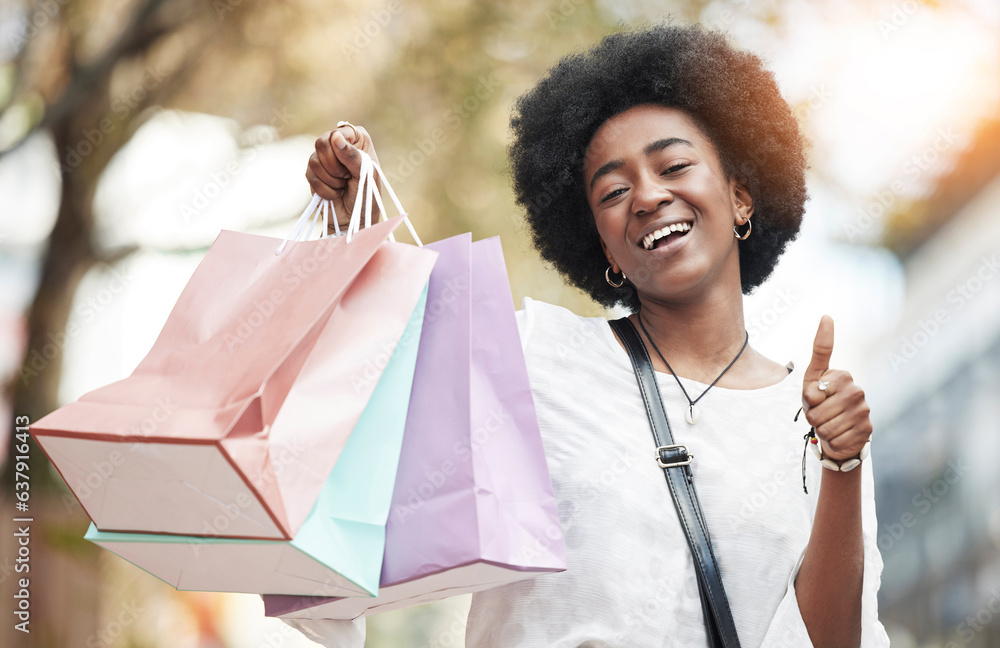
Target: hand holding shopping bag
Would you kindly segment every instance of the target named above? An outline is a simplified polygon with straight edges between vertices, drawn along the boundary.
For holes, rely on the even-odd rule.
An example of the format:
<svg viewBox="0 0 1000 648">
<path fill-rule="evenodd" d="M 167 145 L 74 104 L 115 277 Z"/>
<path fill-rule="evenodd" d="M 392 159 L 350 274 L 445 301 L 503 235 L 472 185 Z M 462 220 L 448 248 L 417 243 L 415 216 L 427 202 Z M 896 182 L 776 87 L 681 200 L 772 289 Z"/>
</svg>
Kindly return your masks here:
<svg viewBox="0 0 1000 648">
<path fill-rule="evenodd" d="M 431 280 L 400 465 L 387 532 L 387 542 L 379 596 L 375 599 L 265 596 L 266 614 L 281 617 L 311 637 L 363 633 L 363 624 L 339 621 L 425 602 L 565 569 L 565 550 L 513 310 L 504 262 L 498 238 L 472 243 L 468 233 L 429 245 L 442 253 Z M 315 192 L 331 191 L 315 174 L 306 173 Z M 330 152 L 319 144 L 309 167 Z"/>
<path fill-rule="evenodd" d="M 332 231 L 346 230 L 352 215 L 358 193 L 363 155 L 371 157 L 377 168 L 378 160 L 372 140 L 366 129 L 341 121 L 335 129 L 325 133 L 315 141 L 315 149 L 308 161 L 306 178 L 314 194 L 329 202 L 334 210 L 335 220 L 331 223 Z M 376 191 L 381 191 L 381 177 L 376 173 Z M 377 211 L 373 216 L 378 220 Z"/>
<path fill-rule="evenodd" d="M 213 377 L 251 384 L 258 376 L 239 364 L 243 350 L 219 359 L 216 345 L 182 338 L 179 344 L 169 339 L 168 330 L 189 330 L 170 321 L 144 363 L 160 369 L 158 354 L 171 359 L 180 371 L 161 375 L 149 371 L 179 404 L 189 423 L 217 427 L 201 439 L 191 439 L 191 430 L 172 428 L 142 437 L 111 427 L 109 442 L 82 431 L 78 403 L 48 417 L 44 443 L 64 473 L 87 465 L 64 449 L 67 440 L 92 453 L 106 452 L 110 442 L 125 459 L 101 485 L 100 497 L 81 497 L 96 523 L 87 536 L 182 589 L 294 593 L 316 591 L 318 581 L 328 593 L 365 594 L 377 588 L 385 521 L 394 478 L 416 349 L 422 317 L 426 283 L 437 253 L 386 241 L 400 218 L 359 231 L 363 204 L 359 200 L 348 237 L 299 243 L 228 233 L 233 241 L 248 238 L 256 245 L 243 264 L 283 269 L 306 256 L 298 268 L 312 273 L 305 277 L 292 272 L 283 275 L 309 304 L 313 291 L 341 285 L 337 301 L 312 306 L 321 310 L 318 321 L 309 323 L 311 338 L 296 364 L 279 363 L 265 379 L 282 387 L 270 407 L 257 407 L 250 425 L 228 430 L 216 416 L 183 409 L 197 395 L 210 403 L 214 384 L 199 388 L 205 377 L 187 367 L 221 366 Z M 216 293 L 254 293 L 264 272 L 243 274 L 244 284 L 219 285 L 205 268 L 225 267 L 235 259 L 210 252 L 171 315 L 199 324 L 220 300 Z M 263 535 L 236 541 L 257 501 L 247 486 L 280 496 L 277 502 L 294 538 L 291 542 Z M 111 511 L 124 523 L 109 530 L 141 531 L 144 520 L 167 525 L 166 535 L 100 532 L 100 515 Z M 328 220 L 331 208 L 315 197 L 295 228 L 293 238 L 307 237 L 320 216 Z M 89 395 L 80 400 L 111 414 L 125 405 L 115 387 L 135 380 L 137 373 L 109 388 L 112 398 Z M 193 491 L 215 505 L 193 512 L 185 510 L 188 531 L 177 523 L 178 490 L 182 497 Z M 190 446 L 222 456 L 225 461 L 187 467 L 177 450 Z M 324 269 L 358 261 L 364 261 L 351 282 L 340 282 Z M 267 348 L 290 333 L 273 327 L 245 340 Z M 218 489 L 230 465 L 237 467 L 242 480 L 221 499 Z M 327 487 L 335 476 L 369 495 L 358 499 L 349 489 Z M 381 198 L 368 188 L 364 219 L 370 224 L 372 204 Z M 189 309 L 184 297 L 193 292 L 209 309 Z M 252 398 L 264 402 L 268 393 L 262 387 Z M 362 330 L 365 335 L 344 337 L 345 330 Z M 189 475 L 199 470 L 201 482 L 192 484 Z M 196 384 L 174 386 L 178 376 Z M 151 456 L 162 459 L 159 465 L 141 461 Z M 306 264 L 317 255 L 328 264 Z M 96 416 L 89 422 L 95 426 L 108 423 Z M 108 505 L 117 496 L 127 507 Z M 122 489 L 126 481 L 141 488 Z"/>
</svg>

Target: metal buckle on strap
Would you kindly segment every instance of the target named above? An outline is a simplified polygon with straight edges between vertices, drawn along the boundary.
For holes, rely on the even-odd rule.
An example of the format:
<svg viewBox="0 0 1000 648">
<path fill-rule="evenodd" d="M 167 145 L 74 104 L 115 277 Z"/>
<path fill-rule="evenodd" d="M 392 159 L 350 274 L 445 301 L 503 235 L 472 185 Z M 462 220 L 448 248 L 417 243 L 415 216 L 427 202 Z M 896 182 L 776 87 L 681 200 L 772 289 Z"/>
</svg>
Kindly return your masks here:
<svg viewBox="0 0 1000 648">
<path fill-rule="evenodd" d="M 658 465 L 662 468 L 680 467 L 691 464 L 694 458 L 694 454 L 688 454 L 686 446 L 682 445 L 666 445 L 656 448 L 656 460 Z M 686 456 L 687 460 L 677 460 L 666 464 L 662 459 L 661 452 L 665 450 L 674 450 L 679 448 L 682 452 L 681 456 Z"/>
</svg>

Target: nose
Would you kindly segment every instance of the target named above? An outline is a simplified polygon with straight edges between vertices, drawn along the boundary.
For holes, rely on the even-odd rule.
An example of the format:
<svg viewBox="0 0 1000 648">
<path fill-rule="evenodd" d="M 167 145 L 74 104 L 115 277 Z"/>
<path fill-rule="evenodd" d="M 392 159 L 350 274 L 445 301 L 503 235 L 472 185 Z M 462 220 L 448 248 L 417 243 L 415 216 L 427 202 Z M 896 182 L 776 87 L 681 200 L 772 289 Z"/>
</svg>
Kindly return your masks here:
<svg viewBox="0 0 1000 648">
<path fill-rule="evenodd" d="M 636 215 L 643 215 L 657 210 L 661 205 L 671 203 L 674 199 L 673 195 L 658 176 L 651 178 L 645 175 L 633 188 L 632 212 Z"/>
</svg>

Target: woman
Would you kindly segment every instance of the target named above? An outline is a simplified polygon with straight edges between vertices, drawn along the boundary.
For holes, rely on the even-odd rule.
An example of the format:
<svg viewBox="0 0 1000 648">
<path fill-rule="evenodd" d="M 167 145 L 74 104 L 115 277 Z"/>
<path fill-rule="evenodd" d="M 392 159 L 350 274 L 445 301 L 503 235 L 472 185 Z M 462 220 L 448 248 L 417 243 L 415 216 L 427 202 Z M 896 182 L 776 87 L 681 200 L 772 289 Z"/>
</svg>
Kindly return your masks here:
<svg viewBox="0 0 1000 648">
<path fill-rule="evenodd" d="M 834 323 L 822 318 L 805 372 L 769 360 L 747 344 L 742 297 L 768 278 L 786 244 L 797 235 L 806 198 L 804 147 L 795 121 L 772 76 L 756 56 L 731 47 L 722 35 L 695 27 L 659 26 L 610 36 L 589 52 L 567 57 L 517 103 L 512 120 L 514 188 L 542 256 L 601 305 L 626 305 L 650 355 L 675 438 L 695 456 L 691 468 L 742 646 L 886 646 L 889 642 L 878 620 L 876 598 L 882 564 L 876 545 L 872 470 L 865 450 L 873 429 L 864 395 L 847 372 L 829 369 Z M 560 308 L 526 299 L 518 322 L 567 547 L 569 570 L 475 594 L 467 624 L 468 647 L 706 646 L 707 640 L 694 563 L 663 475 L 653 459 L 650 428 L 627 354 L 604 318 L 581 318 Z M 314 192 L 334 201 L 345 224 L 354 201 L 360 148 L 375 156 L 370 136 L 361 128 L 345 125 L 319 138 L 306 175 Z M 319 622 L 306 630 L 328 645 L 360 645 L 349 622 Z M 818 437 L 824 463 L 810 457 L 799 485 L 805 423 L 792 421 L 800 405 Z"/>
</svg>

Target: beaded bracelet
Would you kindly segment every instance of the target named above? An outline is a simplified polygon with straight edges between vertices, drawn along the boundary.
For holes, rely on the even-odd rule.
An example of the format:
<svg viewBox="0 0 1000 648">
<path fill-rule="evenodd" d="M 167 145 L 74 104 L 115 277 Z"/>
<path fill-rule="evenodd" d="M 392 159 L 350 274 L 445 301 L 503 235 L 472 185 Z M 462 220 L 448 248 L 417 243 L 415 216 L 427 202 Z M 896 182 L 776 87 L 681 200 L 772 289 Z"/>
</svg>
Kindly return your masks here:
<svg viewBox="0 0 1000 648">
<path fill-rule="evenodd" d="M 823 467 L 835 471 L 844 472 L 848 472 L 852 470 L 862 463 L 869 455 L 870 451 L 870 441 L 866 442 L 859 454 L 855 457 L 846 459 L 839 461 L 824 457 L 820 444 L 813 427 L 804 437 L 812 449 L 815 455 Z"/>
<path fill-rule="evenodd" d="M 870 440 L 864 445 L 858 456 L 838 461 L 824 457 L 821 446 L 814 427 L 810 427 L 809 431 L 804 436 L 805 444 L 802 461 L 802 475 L 804 492 L 808 494 L 806 483 L 806 447 L 811 447 L 814 454 L 825 469 L 841 472 L 849 472 L 861 464 L 870 454 Z M 797 422 L 799 414 L 803 413 L 801 407 L 796 414 L 793 420 Z"/>
</svg>

